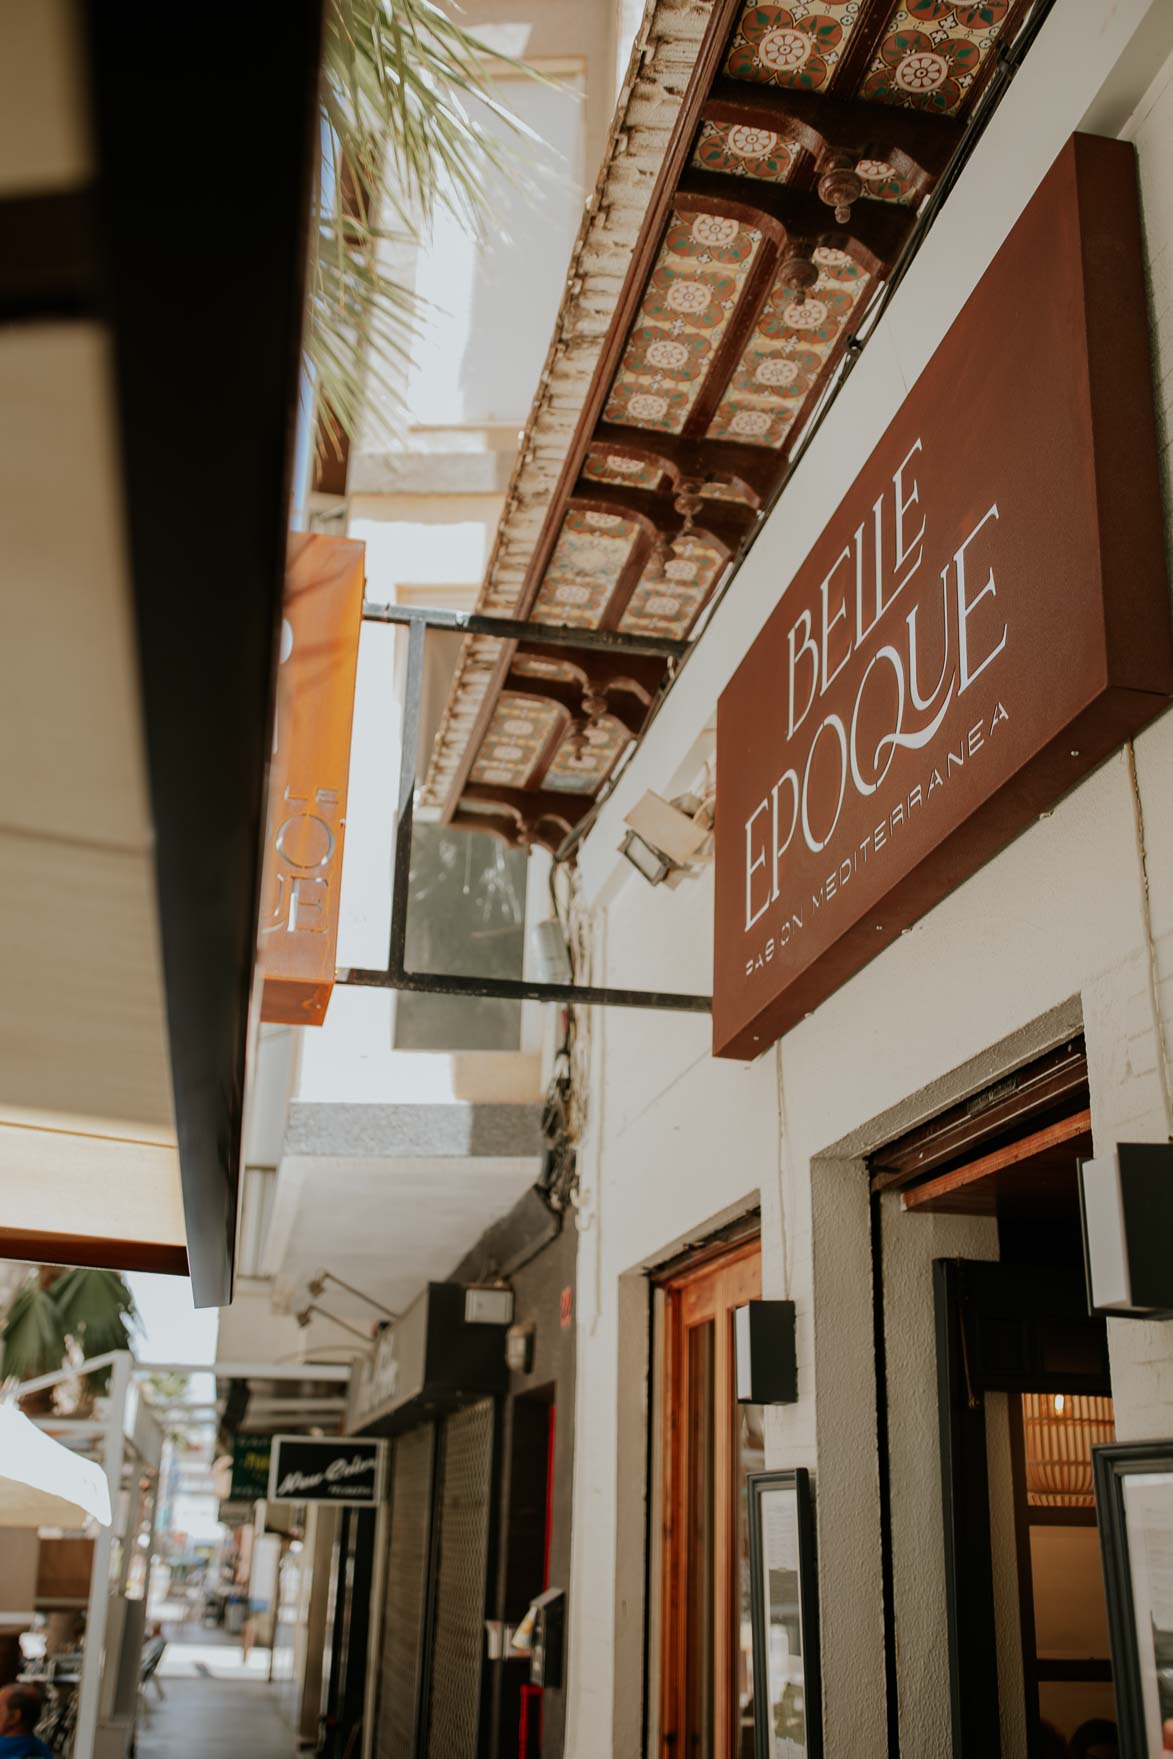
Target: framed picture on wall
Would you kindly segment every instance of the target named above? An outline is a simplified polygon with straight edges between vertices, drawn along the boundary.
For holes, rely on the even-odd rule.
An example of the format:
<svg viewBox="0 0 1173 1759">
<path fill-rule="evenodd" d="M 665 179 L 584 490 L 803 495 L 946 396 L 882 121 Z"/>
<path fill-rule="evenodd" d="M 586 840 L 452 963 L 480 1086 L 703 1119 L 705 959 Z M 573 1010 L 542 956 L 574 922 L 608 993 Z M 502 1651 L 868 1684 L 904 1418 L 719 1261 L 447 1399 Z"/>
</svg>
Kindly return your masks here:
<svg viewBox="0 0 1173 1759">
<path fill-rule="evenodd" d="M 1173 1754 L 1173 1440 L 1143 1443 L 1116 1443 L 1093 1448 L 1096 1500 L 1104 1568 L 1116 1704 L 1122 1759 L 1158 1759 L 1163 1752 Z"/>
<path fill-rule="evenodd" d="M 822 1759 L 821 1694 L 819 1661 L 815 1527 L 809 1476 L 805 1470 L 753 1473 L 747 1477 L 753 1648 L 755 1759 Z"/>
</svg>

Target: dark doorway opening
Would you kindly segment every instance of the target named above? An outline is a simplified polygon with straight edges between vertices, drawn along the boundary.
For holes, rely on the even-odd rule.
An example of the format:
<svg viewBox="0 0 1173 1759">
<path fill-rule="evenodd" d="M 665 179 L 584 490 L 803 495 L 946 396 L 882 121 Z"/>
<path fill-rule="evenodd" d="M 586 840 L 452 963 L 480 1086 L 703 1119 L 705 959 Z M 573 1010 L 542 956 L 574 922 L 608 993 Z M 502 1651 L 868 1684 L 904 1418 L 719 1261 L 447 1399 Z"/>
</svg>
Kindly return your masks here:
<svg viewBox="0 0 1173 1759">
<path fill-rule="evenodd" d="M 1086 1062 L 1081 1040 L 1073 1042 L 914 1131 L 873 1158 L 873 1201 L 899 1199 L 903 1228 L 931 1214 L 984 1217 L 996 1223 L 996 1259 L 941 1258 L 932 1264 L 954 1759 L 1046 1759 L 1116 1752 L 1111 1743 L 1115 1715 L 1089 1448 L 1114 1436 L 1106 1324 L 1087 1312 L 1077 1186 L 1078 1161 L 1092 1154 Z"/>
</svg>

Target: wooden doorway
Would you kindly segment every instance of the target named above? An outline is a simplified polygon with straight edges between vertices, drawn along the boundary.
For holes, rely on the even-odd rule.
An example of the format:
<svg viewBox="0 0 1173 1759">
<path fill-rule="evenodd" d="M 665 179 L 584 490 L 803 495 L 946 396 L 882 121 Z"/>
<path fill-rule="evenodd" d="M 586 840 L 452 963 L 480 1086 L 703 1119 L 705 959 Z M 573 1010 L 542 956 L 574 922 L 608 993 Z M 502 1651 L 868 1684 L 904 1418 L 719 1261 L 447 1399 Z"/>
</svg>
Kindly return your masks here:
<svg viewBox="0 0 1173 1759">
<path fill-rule="evenodd" d="M 761 1294 L 761 1242 L 756 1236 L 693 1263 L 666 1279 L 662 1360 L 663 1460 L 661 1495 L 663 1545 L 659 1749 L 662 1759 L 753 1759 L 752 1641 L 750 1628 L 746 1474 L 764 1466 L 763 1409 L 735 1402 L 734 1311 Z"/>
</svg>

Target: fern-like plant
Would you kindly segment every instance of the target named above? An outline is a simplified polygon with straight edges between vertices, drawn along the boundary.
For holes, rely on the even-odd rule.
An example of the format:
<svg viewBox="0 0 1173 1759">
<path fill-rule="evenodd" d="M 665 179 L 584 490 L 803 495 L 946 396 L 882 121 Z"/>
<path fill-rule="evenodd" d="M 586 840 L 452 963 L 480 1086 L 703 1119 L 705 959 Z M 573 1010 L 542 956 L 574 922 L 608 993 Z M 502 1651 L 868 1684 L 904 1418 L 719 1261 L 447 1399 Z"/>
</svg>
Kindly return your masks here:
<svg viewBox="0 0 1173 1759">
<path fill-rule="evenodd" d="M 375 426 L 401 406 L 400 377 L 418 330 L 419 304 L 414 290 L 388 274 L 378 257 L 381 243 L 418 240 L 441 203 L 455 210 L 475 229 L 483 216 L 486 172 L 506 169 L 523 182 L 519 162 L 486 127 L 477 112 L 501 118 L 517 138 L 538 138 L 493 97 L 491 71 L 493 61 L 529 74 L 524 64 L 499 55 L 488 57 L 482 44 L 430 0 L 326 0 L 322 80 L 323 139 L 332 161 L 332 176 L 320 180 L 315 214 L 316 240 L 311 272 L 306 353 L 325 425 L 353 437 L 365 405 Z"/>
<path fill-rule="evenodd" d="M 133 1297 L 125 1279 L 117 1272 L 102 1269 L 45 1267 L 32 1271 L 13 1297 L 0 1323 L 0 1381 L 23 1381 L 56 1371 L 66 1365 L 75 1349 L 85 1358 L 130 1348 L 139 1323 Z M 109 1368 L 87 1375 L 85 1392 L 91 1397 L 104 1391 L 109 1381 Z M 39 1402 L 49 1409 L 51 1397 Z"/>
</svg>

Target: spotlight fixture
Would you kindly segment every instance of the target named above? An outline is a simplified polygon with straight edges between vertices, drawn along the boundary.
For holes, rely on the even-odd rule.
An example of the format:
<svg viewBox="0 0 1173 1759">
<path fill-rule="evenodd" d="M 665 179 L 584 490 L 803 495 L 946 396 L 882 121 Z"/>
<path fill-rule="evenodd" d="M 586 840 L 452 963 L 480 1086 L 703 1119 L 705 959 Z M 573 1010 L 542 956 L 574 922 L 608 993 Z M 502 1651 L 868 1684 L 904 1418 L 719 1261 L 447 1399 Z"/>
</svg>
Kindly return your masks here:
<svg viewBox="0 0 1173 1759">
<path fill-rule="evenodd" d="M 674 864 L 660 851 L 648 842 L 633 829 L 628 829 L 620 846 L 620 852 L 652 886 L 659 885 L 673 870 Z"/>
<path fill-rule="evenodd" d="M 710 804 L 693 795 L 683 795 L 670 802 L 648 790 L 626 816 L 625 821 L 629 828 L 619 850 L 650 884 L 656 885 L 667 879 L 674 885 L 691 868 L 709 859 L 712 831 L 712 814 Z"/>
</svg>

